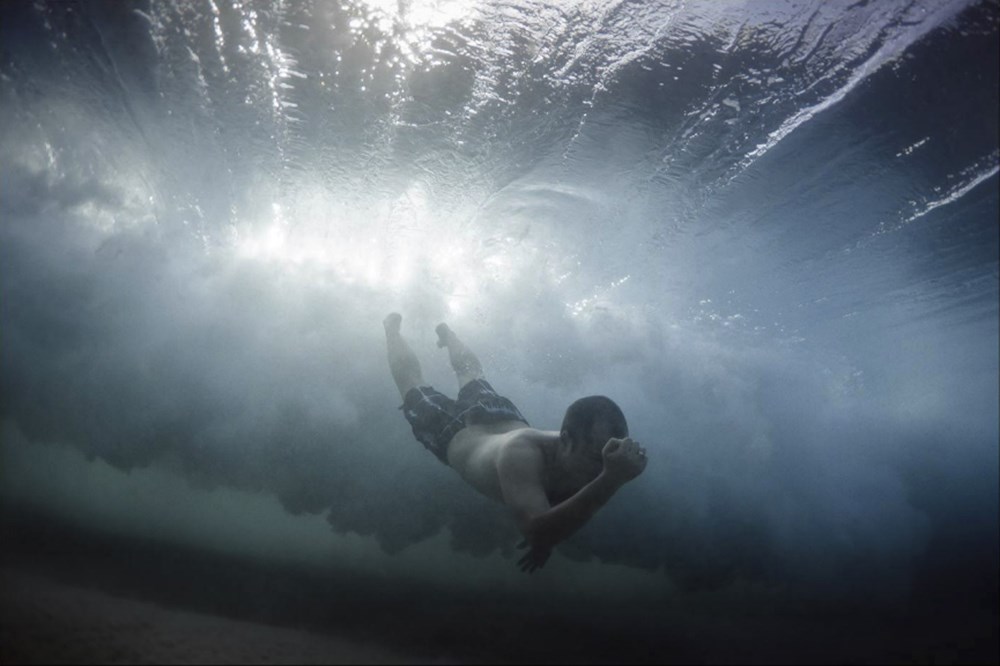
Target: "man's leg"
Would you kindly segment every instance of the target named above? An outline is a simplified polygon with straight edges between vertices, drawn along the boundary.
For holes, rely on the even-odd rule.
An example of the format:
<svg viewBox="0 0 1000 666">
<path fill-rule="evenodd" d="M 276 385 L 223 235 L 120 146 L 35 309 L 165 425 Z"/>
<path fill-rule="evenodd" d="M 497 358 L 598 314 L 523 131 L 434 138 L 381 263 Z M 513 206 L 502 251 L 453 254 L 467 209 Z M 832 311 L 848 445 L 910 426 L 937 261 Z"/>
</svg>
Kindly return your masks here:
<svg viewBox="0 0 1000 666">
<path fill-rule="evenodd" d="M 457 376 L 459 390 L 469 382 L 483 377 L 483 371 L 479 359 L 457 337 L 447 324 L 441 323 L 435 329 L 439 337 L 438 346 L 448 348 L 451 365 Z"/>
<path fill-rule="evenodd" d="M 401 315 L 397 313 L 391 313 L 383 320 L 386 336 L 388 359 L 391 373 L 402 398 L 405 399 L 407 392 L 423 383 L 421 367 L 418 359 L 408 344 L 402 337 L 400 332 L 401 322 Z"/>
</svg>

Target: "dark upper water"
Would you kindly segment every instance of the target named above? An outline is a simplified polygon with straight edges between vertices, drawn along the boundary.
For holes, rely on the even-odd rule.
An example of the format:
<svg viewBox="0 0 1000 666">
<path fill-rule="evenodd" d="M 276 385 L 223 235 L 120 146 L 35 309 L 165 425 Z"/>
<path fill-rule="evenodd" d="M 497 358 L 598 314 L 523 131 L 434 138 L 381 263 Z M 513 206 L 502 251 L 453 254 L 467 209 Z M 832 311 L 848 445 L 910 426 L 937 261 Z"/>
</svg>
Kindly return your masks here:
<svg viewBox="0 0 1000 666">
<path fill-rule="evenodd" d="M 89 532 L 298 565 L 366 573 L 459 594 L 506 594 L 515 607 L 544 593 L 554 616 L 583 599 L 696 623 L 687 657 L 712 659 L 702 648 L 726 633 L 705 618 L 787 617 L 878 612 L 890 617 L 970 617 L 991 627 L 985 636 L 899 629 L 893 659 L 946 659 L 939 646 L 975 659 L 996 657 L 998 529 L 998 6 L 996 2 L 294 2 L 207 2 L 5 3 L 0 7 L 0 385 L 6 515 L 23 531 L 48 520 L 69 532 L 83 557 Z M 480 354 L 490 380 L 538 427 L 556 429 L 568 402 L 598 392 L 618 400 L 651 459 L 647 472 L 620 492 L 539 576 L 522 577 L 511 558 L 517 536 L 507 514 L 467 488 L 412 440 L 387 370 L 380 321 L 397 309 L 431 383 L 455 390 L 432 328 L 444 319 Z M 823 661 L 822 641 L 775 654 Z M 875 638 L 837 657 L 886 656 Z"/>
</svg>

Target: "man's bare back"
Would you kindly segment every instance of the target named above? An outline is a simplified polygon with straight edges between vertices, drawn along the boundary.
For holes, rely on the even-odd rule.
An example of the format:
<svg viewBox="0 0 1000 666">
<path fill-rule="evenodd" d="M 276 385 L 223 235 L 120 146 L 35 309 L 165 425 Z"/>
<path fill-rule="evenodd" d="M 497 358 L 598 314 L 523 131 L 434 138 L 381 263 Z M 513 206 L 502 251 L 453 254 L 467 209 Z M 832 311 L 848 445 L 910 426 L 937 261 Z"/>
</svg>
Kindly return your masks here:
<svg viewBox="0 0 1000 666">
<path fill-rule="evenodd" d="M 646 451 L 628 437 L 627 426 L 618 406 L 601 395 L 578 400 L 568 409 L 561 431 L 546 431 L 530 427 L 517 408 L 506 398 L 497 394 L 484 378 L 480 361 L 445 324 L 438 325 L 439 347 L 446 347 L 459 384 L 459 396 L 457 402 L 423 383 L 419 362 L 400 333 L 401 317 L 393 312 L 384 321 L 390 370 L 404 402 L 402 409 L 418 440 L 480 493 L 509 506 L 530 550 L 518 563 L 528 573 L 544 565 L 554 546 L 580 528 L 623 484 L 639 475 L 646 466 Z"/>
<path fill-rule="evenodd" d="M 512 446 L 524 445 L 529 442 L 536 446 L 541 446 L 540 440 L 548 435 L 558 437 L 558 433 L 546 433 L 527 427 L 521 421 L 505 421 L 494 424 L 469 426 L 458 432 L 452 439 L 448 448 L 448 463 L 464 480 L 481 493 L 499 502 L 505 502 L 497 469 L 497 462 L 504 450 Z"/>
</svg>

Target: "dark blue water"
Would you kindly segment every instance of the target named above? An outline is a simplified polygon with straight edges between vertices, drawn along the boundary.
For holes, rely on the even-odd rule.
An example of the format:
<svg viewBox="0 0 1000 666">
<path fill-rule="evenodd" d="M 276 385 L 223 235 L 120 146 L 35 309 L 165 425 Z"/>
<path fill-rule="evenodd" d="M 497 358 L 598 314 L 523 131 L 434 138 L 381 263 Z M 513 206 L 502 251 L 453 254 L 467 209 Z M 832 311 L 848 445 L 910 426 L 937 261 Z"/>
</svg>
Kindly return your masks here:
<svg viewBox="0 0 1000 666">
<path fill-rule="evenodd" d="M 337 632 L 366 616 L 380 640 L 451 658 L 749 661 L 996 661 L 998 549 L 998 6 L 996 2 L 235 2 L 149 3 L 4 3 L 0 8 L 0 395 L 4 524 L 16 563 L 119 592 L 222 614 Z M 649 466 L 530 579 L 515 570 L 513 520 L 429 456 L 411 436 L 386 366 L 381 318 L 397 309 L 429 381 L 451 393 L 453 381 L 432 329 L 446 320 L 482 358 L 488 378 L 538 427 L 555 429 L 574 398 L 600 392 L 618 401 L 650 457 Z M 430 628 L 401 630 L 396 616 L 421 618 Z"/>
</svg>

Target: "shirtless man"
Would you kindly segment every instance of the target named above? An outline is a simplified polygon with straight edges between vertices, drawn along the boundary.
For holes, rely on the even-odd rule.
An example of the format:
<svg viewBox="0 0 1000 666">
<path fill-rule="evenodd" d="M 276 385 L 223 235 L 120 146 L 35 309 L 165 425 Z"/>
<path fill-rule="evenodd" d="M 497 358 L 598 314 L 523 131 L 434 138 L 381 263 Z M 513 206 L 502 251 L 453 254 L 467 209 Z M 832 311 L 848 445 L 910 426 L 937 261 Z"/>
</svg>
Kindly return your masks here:
<svg viewBox="0 0 1000 666">
<path fill-rule="evenodd" d="M 400 333 L 401 315 L 392 312 L 384 321 L 390 370 L 403 401 L 404 414 L 418 440 L 480 493 L 509 506 L 525 539 L 518 547 L 530 547 L 518 563 L 522 571 L 530 573 L 546 564 L 553 547 L 584 525 L 624 484 L 639 475 L 646 466 L 646 451 L 628 436 L 628 427 L 622 412 L 614 402 L 604 396 L 583 397 L 568 408 L 560 431 L 545 431 L 532 428 L 511 401 L 497 394 L 484 378 L 479 360 L 443 322 L 436 328 L 439 347 L 446 347 L 460 387 L 457 402 L 424 384 L 419 361 Z"/>
</svg>

